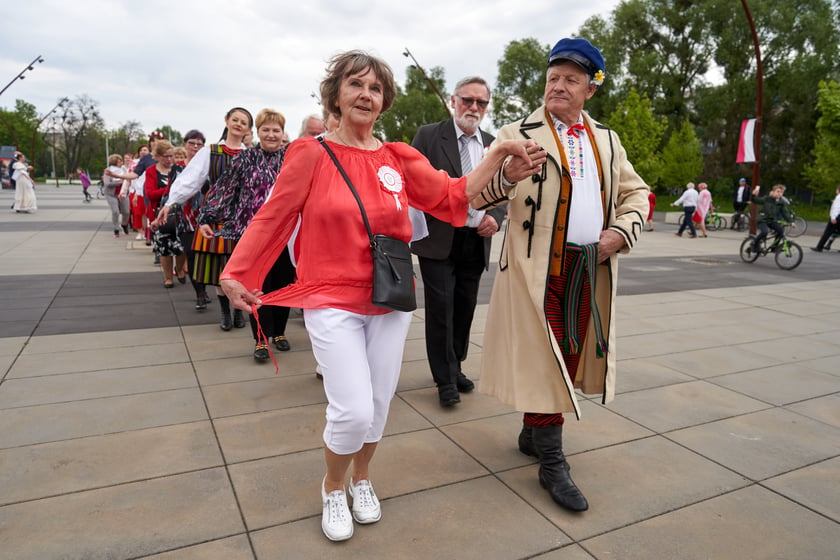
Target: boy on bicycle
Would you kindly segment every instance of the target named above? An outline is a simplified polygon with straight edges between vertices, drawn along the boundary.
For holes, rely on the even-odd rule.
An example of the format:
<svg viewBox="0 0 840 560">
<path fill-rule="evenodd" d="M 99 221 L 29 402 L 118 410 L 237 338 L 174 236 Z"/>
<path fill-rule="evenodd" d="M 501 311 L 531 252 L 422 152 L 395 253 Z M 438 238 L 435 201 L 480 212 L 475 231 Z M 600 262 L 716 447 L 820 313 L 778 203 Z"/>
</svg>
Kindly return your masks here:
<svg viewBox="0 0 840 560">
<path fill-rule="evenodd" d="M 761 243 L 767 236 L 770 229 L 774 230 L 779 238 L 784 235 L 784 226 L 779 222 L 779 218 L 790 223 L 793 217 L 788 206 L 782 199 L 786 186 L 778 184 L 771 188 L 769 195 L 762 197 L 757 196 L 761 187 L 757 185 L 752 192 L 753 197 L 752 199 L 753 203 L 761 204 L 757 217 L 756 223 L 759 231 L 753 241 L 751 248 L 751 252 L 758 252 Z"/>
</svg>

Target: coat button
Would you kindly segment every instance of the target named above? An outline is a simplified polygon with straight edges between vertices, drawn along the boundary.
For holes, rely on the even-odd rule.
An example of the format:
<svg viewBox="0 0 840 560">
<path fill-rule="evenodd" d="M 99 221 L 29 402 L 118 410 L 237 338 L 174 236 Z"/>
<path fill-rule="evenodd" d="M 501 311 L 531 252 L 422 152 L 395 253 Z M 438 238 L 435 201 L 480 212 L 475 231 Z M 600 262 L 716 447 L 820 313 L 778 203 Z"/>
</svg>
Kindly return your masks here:
<svg viewBox="0 0 840 560">
<path fill-rule="evenodd" d="M 564 198 L 560 198 L 559 201 L 561 204 L 565 204 L 567 201 L 568 200 Z"/>
<path fill-rule="evenodd" d="M 554 254 L 554 258 L 559 258 L 561 257 L 560 253 L 556 252 Z"/>
<path fill-rule="evenodd" d="M 563 231 L 564 227 L 565 226 L 559 225 L 557 227 L 557 231 Z"/>
</svg>

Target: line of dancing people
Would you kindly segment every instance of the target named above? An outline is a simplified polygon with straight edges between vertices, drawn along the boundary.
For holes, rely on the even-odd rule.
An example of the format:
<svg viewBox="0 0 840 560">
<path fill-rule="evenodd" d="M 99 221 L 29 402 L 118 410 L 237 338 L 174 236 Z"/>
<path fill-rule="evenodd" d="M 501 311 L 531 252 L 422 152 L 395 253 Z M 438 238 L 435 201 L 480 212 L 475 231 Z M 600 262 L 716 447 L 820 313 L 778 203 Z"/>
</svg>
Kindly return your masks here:
<svg viewBox="0 0 840 560">
<path fill-rule="evenodd" d="M 219 276 L 235 246 L 251 219 L 267 199 L 282 164 L 289 137 L 285 130 L 286 121 L 282 114 L 272 109 L 262 109 L 254 119 L 247 109 L 235 106 L 225 114 L 223 131 L 218 143 L 208 144 L 202 131 L 191 130 L 185 134 L 183 146 L 175 147 L 158 130 L 149 135 L 149 145 L 140 147 L 137 160 L 114 155 L 109 158 L 109 166 L 103 174 L 104 190 L 111 212 L 115 238 L 128 233 L 130 227 L 138 231 L 137 240 L 145 239 L 162 270 L 164 288 L 172 289 L 175 280 L 184 285 L 189 278 L 195 292 L 195 309 L 202 313 L 212 301 L 207 286 L 214 287 L 220 308 L 220 327 L 224 332 L 250 324 L 255 343 L 253 358 L 262 363 L 270 358 L 268 341 L 279 351 L 289 351 L 291 347 L 285 335 L 289 307 L 270 307 L 248 321 L 241 310 L 232 309 L 228 299 L 219 288 Z M 278 259 L 265 281 L 264 291 L 273 291 L 289 284 L 295 280 L 295 269 L 287 249 Z M 309 114 L 302 124 L 301 135 L 313 136 L 324 132 L 324 118 Z M 258 144 L 251 146 L 252 128 L 256 125 Z"/>
</svg>

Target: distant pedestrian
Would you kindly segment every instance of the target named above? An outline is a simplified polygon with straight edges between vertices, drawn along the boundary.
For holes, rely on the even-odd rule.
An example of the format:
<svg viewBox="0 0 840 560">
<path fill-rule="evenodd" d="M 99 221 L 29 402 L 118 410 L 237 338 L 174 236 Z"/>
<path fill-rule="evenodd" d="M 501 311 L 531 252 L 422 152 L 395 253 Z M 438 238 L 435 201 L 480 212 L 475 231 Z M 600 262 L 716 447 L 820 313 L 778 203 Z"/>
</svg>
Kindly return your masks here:
<svg viewBox="0 0 840 560">
<path fill-rule="evenodd" d="M 812 247 L 812 250 L 820 252 L 826 248 L 826 245 L 833 234 L 840 233 L 840 185 L 838 185 L 836 189 L 836 195 L 831 205 L 829 213 L 829 220 L 819 241 L 816 247 Z"/>
<path fill-rule="evenodd" d="M 652 189 L 648 195 L 649 207 L 649 211 L 646 222 L 647 226 L 647 231 L 654 231 L 653 223 L 653 219 L 656 203 L 656 196 Z"/>
<path fill-rule="evenodd" d="M 29 213 L 37 210 L 37 203 L 34 188 L 34 182 L 31 178 L 29 173 L 33 168 L 25 163 L 25 156 L 21 153 L 16 154 L 16 161 L 12 165 L 12 173 L 11 177 L 15 184 L 15 196 L 13 208 L 17 213 Z"/>
<path fill-rule="evenodd" d="M 689 228 L 691 238 L 696 238 L 696 233 L 692 218 L 698 202 L 698 194 L 694 183 L 690 182 L 686 186 L 685 190 L 678 200 L 670 204 L 670 206 L 682 205 L 684 213 L 684 217 L 676 235 L 681 237 L 685 228 Z"/>
<path fill-rule="evenodd" d="M 78 167 L 77 172 L 83 190 L 84 202 L 89 203 L 91 202 L 92 197 L 89 193 L 88 189 L 91 184 L 91 181 L 88 175 L 80 168 Z"/>
<path fill-rule="evenodd" d="M 706 224 L 705 224 L 707 215 L 711 208 L 712 204 L 712 197 L 710 192 L 706 183 L 700 183 L 698 186 L 698 199 L 697 206 L 692 218 L 694 222 L 698 224 L 702 232 L 702 237 L 706 238 L 707 236 Z"/>
</svg>

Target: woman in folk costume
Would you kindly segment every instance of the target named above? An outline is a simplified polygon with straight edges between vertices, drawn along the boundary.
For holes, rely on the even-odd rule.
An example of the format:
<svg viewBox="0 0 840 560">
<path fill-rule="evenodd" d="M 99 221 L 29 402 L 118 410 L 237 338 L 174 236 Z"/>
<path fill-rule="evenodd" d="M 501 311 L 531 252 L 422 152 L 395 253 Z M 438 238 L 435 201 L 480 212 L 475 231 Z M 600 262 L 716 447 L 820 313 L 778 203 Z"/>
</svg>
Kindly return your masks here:
<svg viewBox="0 0 840 560">
<path fill-rule="evenodd" d="M 286 118 L 280 113 L 271 109 L 264 109 L 257 114 L 256 123 L 259 145 L 248 149 L 237 155 L 209 191 L 197 219 L 200 226 L 200 234 L 227 238 L 237 242 L 252 218 L 268 198 L 283 162 L 284 152 L 281 146 Z M 273 341 L 276 348 L 281 351 L 291 350 L 284 334 L 289 315 L 289 308 L 282 306 L 268 306 L 259 312 L 259 324 L 252 314 L 250 318 L 252 333 L 255 343 L 253 358 L 260 362 L 268 360 L 270 356 L 268 346 L 259 335 L 260 328 L 266 339 Z M 278 257 L 262 285 L 262 290 L 267 293 L 280 289 L 294 281 L 295 271 L 287 249 Z M 221 222 L 224 227 L 214 232 L 213 226 Z"/>
<path fill-rule="evenodd" d="M 234 107 L 224 116 L 225 126 L 220 143 L 202 147 L 172 185 L 167 202 L 161 209 L 152 227 L 158 227 L 165 222 L 173 205 L 184 205 L 200 192 L 208 179 L 211 186 L 217 181 L 234 157 L 246 148 L 243 139 L 253 126 L 253 117 L 245 108 Z M 189 264 L 194 281 L 201 284 L 219 286 L 219 276 L 233 250 L 233 240 L 206 234 L 195 235 L 193 262 Z M 242 328 L 247 324 L 241 310 L 235 310 L 232 317 L 229 300 L 218 287 L 217 293 L 221 308 L 220 328 L 227 332 L 233 327 Z M 206 303 L 203 297 L 199 296 L 196 305 L 196 309 L 201 309 L 199 301 Z M 220 229 L 222 224 L 214 224 L 214 229 Z"/>
<path fill-rule="evenodd" d="M 29 174 L 31 167 L 26 164 L 24 155 L 19 153 L 15 156 L 16 160 L 11 166 L 11 172 L 10 177 L 15 183 L 15 195 L 13 209 L 19 213 L 29 213 L 37 210 L 37 202 L 34 189 L 34 183 Z"/>
<path fill-rule="evenodd" d="M 604 79 L 604 60 L 600 52 L 585 39 L 559 40 L 549 55 L 544 104 L 532 114 L 501 129 L 495 142 L 518 138 L 532 138 L 549 153 L 540 174 L 520 181 L 510 181 L 515 160 L 503 168 L 487 189 L 472 204 L 482 208 L 509 202 L 509 219 L 487 317 L 479 389 L 525 413 L 518 446 L 522 452 L 540 458 L 539 481 L 557 504 L 574 511 L 588 510 L 588 502 L 572 480 L 562 447 L 563 412 L 573 412 L 579 419 L 581 411 L 574 390 L 601 395 L 604 404 L 614 397 L 615 367 L 615 306 L 618 253 L 629 251 L 639 239 L 649 210 L 649 188 L 633 169 L 617 135 L 583 111 L 584 102 L 592 96 Z"/>
</svg>

